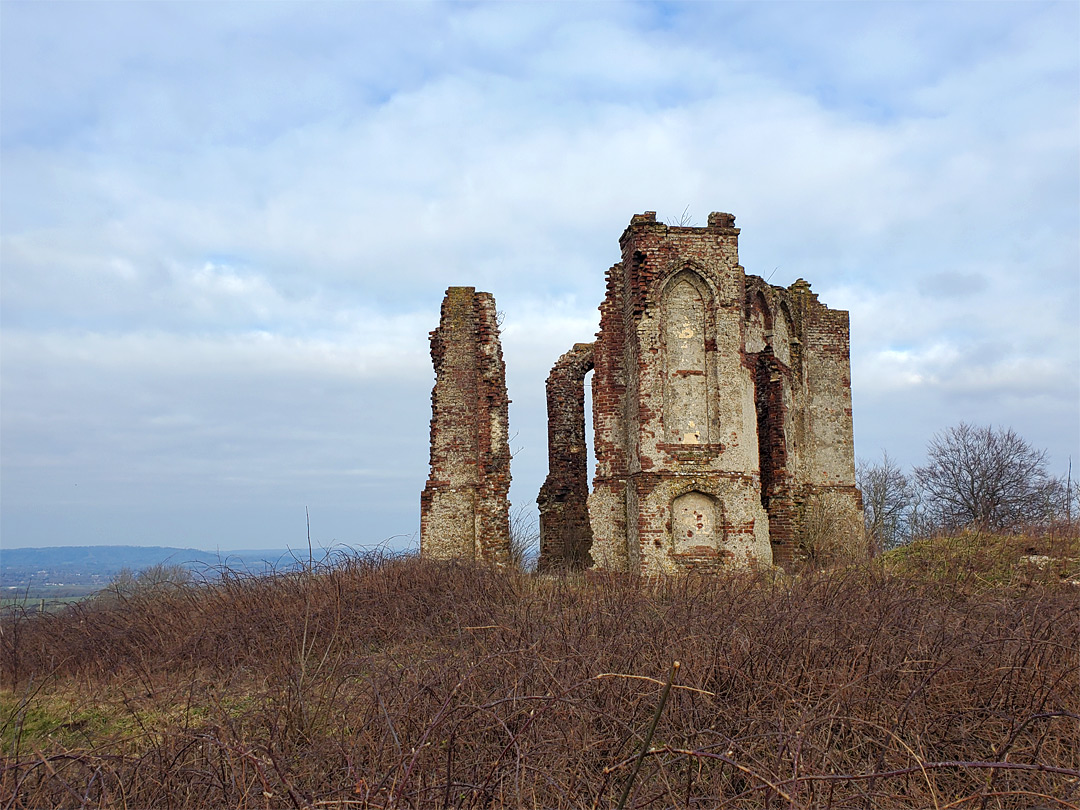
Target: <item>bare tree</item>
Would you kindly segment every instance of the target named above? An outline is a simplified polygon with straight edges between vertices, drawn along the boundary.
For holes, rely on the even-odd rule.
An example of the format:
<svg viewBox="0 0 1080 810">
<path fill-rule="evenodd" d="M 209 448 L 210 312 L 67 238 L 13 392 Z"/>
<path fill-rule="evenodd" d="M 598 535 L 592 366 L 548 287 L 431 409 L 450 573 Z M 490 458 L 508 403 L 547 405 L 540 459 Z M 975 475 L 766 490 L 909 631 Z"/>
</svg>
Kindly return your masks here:
<svg viewBox="0 0 1080 810">
<path fill-rule="evenodd" d="M 911 489 L 911 499 L 907 513 L 906 528 L 908 542 L 933 535 L 936 529 L 936 524 L 928 504 L 926 491 L 919 484 L 918 479 L 910 479 Z"/>
<path fill-rule="evenodd" d="M 1080 503 L 1080 483 L 1072 478 L 1071 461 L 1067 476 L 1049 479 L 1039 491 L 1031 510 L 1033 518 L 1031 522 L 1047 527 L 1054 524 L 1072 527 L 1079 513 L 1077 508 Z"/>
<path fill-rule="evenodd" d="M 910 520 L 914 497 L 914 489 L 907 477 L 893 459 L 883 449 L 880 462 L 873 463 L 860 459 L 856 472 L 857 483 L 862 493 L 864 509 L 864 522 L 870 549 L 875 553 L 897 547 L 910 539 Z"/>
<path fill-rule="evenodd" d="M 1049 516 L 1046 511 L 1061 483 L 1048 475 L 1046 468 L 1046 452 L 1033 447 L 1011 429 L 974 426 L 962 422 L 935 435 L 928 445 L 927 464 L 914 469 L 917 482 L 924 492 L 926 512 L 938 527 L 945 530 L 956 530 L 969 525 L 992 531 L 1010 530 L 1025 524 L 1044 522 Z"/>
</svg>

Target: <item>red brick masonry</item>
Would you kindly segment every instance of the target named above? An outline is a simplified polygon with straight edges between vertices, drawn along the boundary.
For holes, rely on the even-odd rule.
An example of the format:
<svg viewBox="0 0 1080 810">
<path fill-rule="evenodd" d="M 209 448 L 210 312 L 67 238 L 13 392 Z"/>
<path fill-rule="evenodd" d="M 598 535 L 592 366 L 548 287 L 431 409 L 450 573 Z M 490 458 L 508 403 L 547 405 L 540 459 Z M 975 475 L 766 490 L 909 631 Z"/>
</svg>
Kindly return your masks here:
<svg viewBox="0 0 1080 810">
<path fill-rule="evenodd" d="M 786 289 L 746 274 L 738 262 L 738 231 L 731 214 L 713 212 L 704 228 L 666 226 L 648 212 L 634 216 L 621 238 L 622 261 L 609 270 L 596 343 L 576 345 L 559 359 L 548 378 L 549 474 L 538 499 L 541 515 L 541 570 L 592 566 L 649 572 L 713 568 L 756 561 L 788 566 L 798 558 L 805 505 L 826 492 L 845 510 L 861 511 L 861 500 L 855 487 L 847 312 L 827 309 L 801 278 Z M 594 443 L 597 465 L 591 496 L 586 481 L 583 378 L 593 368 Z"/>
<path fill-rule="evenodd" d="M 471 287 L 450 287 L 443 302 L 439 327 L 431 333 L 431 352 L 436 375 L 432 396 L 430 475 L 421 497 L 421 555 L 436 558 L 467 557 L 502 563 L 509 561 L 509 516 L 510 455 L 508 441 L 508 399 L 494 297 Z"/>
</svg>

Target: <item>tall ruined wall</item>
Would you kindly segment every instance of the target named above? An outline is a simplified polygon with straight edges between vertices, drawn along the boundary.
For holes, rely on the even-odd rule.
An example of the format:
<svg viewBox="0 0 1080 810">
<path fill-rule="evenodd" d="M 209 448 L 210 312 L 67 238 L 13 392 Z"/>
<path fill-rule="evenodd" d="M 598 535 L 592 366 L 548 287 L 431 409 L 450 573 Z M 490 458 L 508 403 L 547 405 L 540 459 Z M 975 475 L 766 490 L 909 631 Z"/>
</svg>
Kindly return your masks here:
<svg viewBox="0 0 1080 810">
<path fill-rule="evenodd" d="M 747 276 L 745 310 L 746 319 L 744 347 L 748 363 L 755 368 L 755 405 L 757 421 L 758 465 L 761 503 L 768 513 L 770 541 L 774 564 L 788 566 L 795 560 L 800 530 L 800 515 L 798 506 L 796 476 L 802 444 L 799 438 L 803 431 L 802 411 L 804 399 L 802 345 L 798 321 L 792 314 L 792 303 L 784 288 L 771 286 L 756 276 Z"/>
<path fill-rule="evenodd" d="M 800 279 L 788 289 L 801 325 L 803 366 L 802 445 L 795 477 L 796 491 L 796 509 L 800 517 L 799 532 L 806 535 L 811 529 L 807 525 L 807 512 L 813 505 L 826 511 L 827 522 L 841 531 L 862 527 L 862 499 L 855 482 L 855 469 L 849 351 L 850 339 L 848 312 L 831 309 L 820 303 L 807 282 Z"/>
<path fill-rule="evenodd" d="M 850 381 L 848 314 L 823 305 L 802 278 L 786 289 L 745 274 L 738 257 L 738 232 L 731 214 L 711 213 L 705 228 L 666 226 L 648 212 L 634 216 L 620 239 L 621 261 L 609 269 L 596 342 L 577 344 L 557 361 L 547 381 L 549 473 L 540 494 L 541 570 L 588 567 L 649 573 L 716 569 L 756 562 L 789 566 L 799 561 L 822 526 L 861 526 L 861 497 L 856 487 Z M 430 336 L 436 379 L 432 394 L 431 473 L 421 497 L 421 553 L 426 556 L 509 561 L 508 491 L 510 480 L 505 375 L 493 297 L 468 286 L 448 289 L 438 327 Z M 591 369 L 596 473 L 589 491 L 583 379 Z"/>
<path fill-rule="evenodd" d="M 597 343 L 593 344 L 594 373 L 592 383 L 594 450 L 596 465 L 592 491 L 588 498 L 588 511 L 593 541 L 591 556 L 598 567 L 611 570 L 629 570 L 630 564 L 625 539 L 627 530 L 626 485 L 629 467 L 625 404 L 627 377 L 624 353 L 613 348 L 625 344 L 624 315 L 624 283 L 623 264 L 611 266 L 606 275 L 606 296 L 600 307 L 600 330 L 598 337 L 603 336 L 604 350 L 599 352 Z"/>
<path fill-rule="evenodd" d="M 711 214 L 707 228 L 668 227 L 649 212 L 634 217 L 621 239 L 622 261 L 609 272 L 608 296 L 601 308 L 601 328 L 595 347 L 594 418 L 597 476 L 589 503 L 594 538 L 592 554 L 599 565 L 648 572 L 713 568 L 756 560 L 771 560 L 767 518 L 761 503 L 757 466 L 755 369 L 746 365 L 742 345 L 744 278 L 737 251 L 738 231 L 730 214 Z"/>
<path fill-rule="evenodd" d="M 787 567 L 799 560 L 806 538 L 805 514 L 808 503 L 827 496 L 834 524 L 861 525 L 861 497 L 856 489 L 850 377 L 848 313 L 827 308 L 810 289 L 810 284 L 801 278 L 787 288 L 771 286 L 756 276 L 748 276 L 746 306 L 747 331 L 746 352 L 756 357 L 759 458 L 762 500 L 770 520 L 770 538 L 775 563 Z"/>
<path fill-rule="evenodd" d="M 820 303 L 807 282 L 799 280 L 791 288 L 801 320 L 805 362 L 804 376 L 807 428 L 800 479 L 802 483 L 823 487 L 846 486 L 854 482 L 853 426 L 850 385 L 849 338 L 848 312 L 832 310 Z"/>
<path fill-rule="evenodd" d="M 508 441 L 508 400 L 494 297 L 471 287 L 449 287 L 443 302 L 439 327 L 431 333 L 431 352 L 436 378 L 432 393 L 430 475 L 421 497 L 420 555 L 433 558 L 467 557 L 501 563 L 509 561 L 509 513 L 510 455 Z"/>
<path fill-rule="evenodd" d="M 672 227 L 656 222 L 654 212 L 634 216 L 621 238 L 622 260 L 608 271 L 599 332 L 591 353 L 596 474 L 587 500 L 591 534 L 590 557 L 599 568 L 651 572 L 714 568 L 753 561 L 792 565 L 805 545 L 808 504 L 829 497 L 829 507 L 857 521 L 862 503 L 855 485 L 847 313 L 823 306 L 802 279 L 785 289 L 746 274 L 738 262 L 738 231 L 730 214 L 712 213 L 705 228 Z M 588 535 L 580 529 L 583 460 L 568 452 L 578 445 L 579 403 L 583 400 L 581 355 L 577 346 L 557 363 L 548 382 L 550 474 L 540 498 L 542 516 L 541 567 L 563 565 Z"/>
<path fill-rule="evenodd" d="M 551 371 L 546 384 L 547 401 L 549 473 L 537 499 L 540 512 L 540 571 L 588 567 L 594 563 L 590 554 L 592 539 L 587 502 L 589 491 L 587 447 L 585 434 L 584 377 L 593 367 L 593 344 L 579 343 L 560 358 Z"/>
</svg>

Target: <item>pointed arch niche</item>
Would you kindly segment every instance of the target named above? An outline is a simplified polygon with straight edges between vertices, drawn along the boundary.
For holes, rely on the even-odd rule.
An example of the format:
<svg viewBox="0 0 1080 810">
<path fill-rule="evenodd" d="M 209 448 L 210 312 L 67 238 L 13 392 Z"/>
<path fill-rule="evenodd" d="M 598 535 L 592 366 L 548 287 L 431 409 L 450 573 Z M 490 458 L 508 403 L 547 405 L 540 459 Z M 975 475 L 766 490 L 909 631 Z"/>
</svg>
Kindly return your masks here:
<svg viewBox="0 0 1080 810">
<path fill-rule="evenodd" d="M 704 280 L 693 270 L 683 269 L 670 278 L 664 287 L 661 300 L 661 323 L 664 359 L 663 421 L 666 441 L 671 444 L 700 445 L 713 441 L 711 424 L 716 415 L 710 412 L 709 381 L 709 346 L 715 346 L 715 337 L 712 333 L 713 294 Z"/>
</svg>

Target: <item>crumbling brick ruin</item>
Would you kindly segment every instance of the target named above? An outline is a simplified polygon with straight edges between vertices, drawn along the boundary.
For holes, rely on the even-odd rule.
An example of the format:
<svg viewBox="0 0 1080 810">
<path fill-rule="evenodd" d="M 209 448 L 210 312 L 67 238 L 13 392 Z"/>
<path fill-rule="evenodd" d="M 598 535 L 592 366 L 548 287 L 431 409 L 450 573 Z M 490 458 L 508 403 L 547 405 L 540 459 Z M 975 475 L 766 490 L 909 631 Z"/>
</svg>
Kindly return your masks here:
<svg viewBox="0 0 1080 810">
<path fill-rule="evenodd" d="M 432 393 L 430 475 L 421 497 L 420 547 L 422 556 L 436 558 L 462 557 L 504 563 L 509 560 L 509 514 L 510 456 L 508 440 L 508 399 L 494 296 L 471 287 L 449 287 L 443 302 L 439 327 L 430 334 L 431 352 L 437 378 Z"/>
<path fill-rule="evenodd" d="M 650 212 L 635 216 L 621 238 L 622 261 L 609 270 L 596 343 L 578 344 L 557 362 L 548 380 L 549 474 L 538 499 L 541 515 L 541 570 L 586 565 L 648 573 L 717 568 L 756 561 L 788 566 L 797 559 L 804 511 L 811 500 L 828 495 L 830 507 L 858 514 L 862 503 L 855 485 L 847 312 L 827 309 L 801 278 L 785 290 L 746 274 L 738 262 L 738 231 L 730 214 L 712 213 L 705 228 L 666 226 Z M 591 495 L 585 470 L 583 379 L 592 368 L 595 473 Z"/>
<path fill-rule="evenodd" d="M 540 570 L 563 567 L 582 568 L 594 564 L 589 552 L 592 537 L 588 507 L 589 486 L 584 401 L 584 376 L 594 368 L 592 343 L 577 344 L 557 361 L 547 380 L 547 395 L 549 475 L 539 494 L 541 543 L 539 563 Z"/>
<path fill-rule="evenodd" d="M 855 484 L 848 313 L 824 306 L 802 278 L 786 289 L 745 274 L 738 261 L 738 232 L 731 214 L 711 213 L 704 228 L 663 225 L 648 211 L 634 216 L 621 238 L 622 260 L 609 270 L 597 341 L 577 344 L 557 361 L 547 380 L 549 473 L 540 493 L 540 570 L 589 567 L 648 573 L 706 571 L 757 562 L 789 567 L 803 555 L 812 520 L 824 507 L 837 513 L 837 523 L 860 524 L 861 498 Z M 431 475 L 421 500 L 421 553 L 428 556 L 507 560 L 509 462 L 506 389 L 493 298 L 470 287 L 449 289 L 431 345 L 437 378 L 432 396 Z M 591 370 L 595 473 L 590 492 L 585 428 L 584 379 Z"/>
</svg>

